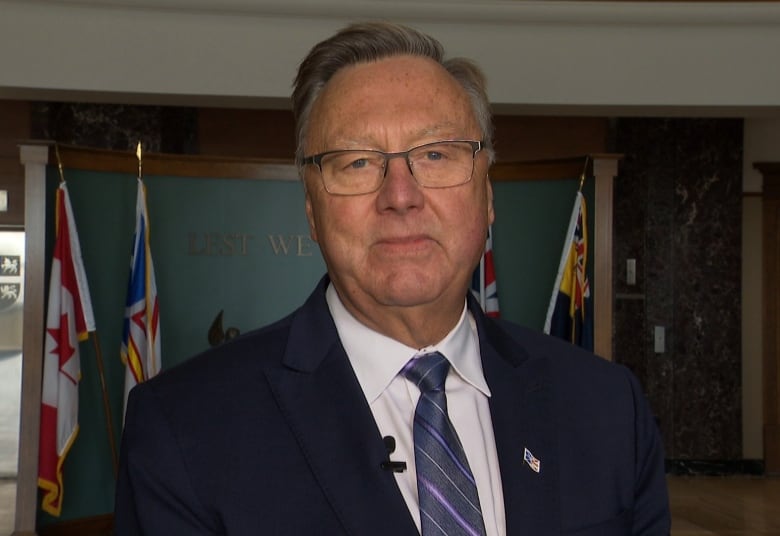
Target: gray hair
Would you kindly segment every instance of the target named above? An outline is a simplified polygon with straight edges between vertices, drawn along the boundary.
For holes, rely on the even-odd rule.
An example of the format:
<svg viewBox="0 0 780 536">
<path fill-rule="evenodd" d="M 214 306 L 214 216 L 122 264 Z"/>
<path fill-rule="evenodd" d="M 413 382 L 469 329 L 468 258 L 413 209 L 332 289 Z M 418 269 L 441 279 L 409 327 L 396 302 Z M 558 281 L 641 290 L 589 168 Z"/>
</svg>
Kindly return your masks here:
<svg viewBox="0 0 780 536">
<path fill-rule="evenodd" d="M 294 83 L 292 98 L 292 107 L 296 125 L 296 165 L 301 168 L 305 143 L 308 132 L 310 114 L 314 104 L 329 80 L 341 69 L 348 66 L 400 55 L 409 55 L 429 58 L 443 66 L 464 89 L 470 100 L 485 143 L 485 151 L 491 164 L 494 160 L 492 139 L 493 129 L 490 105 L 487 95 L 485 75 L 473 61 L 463 58 L 444 59 L 444 47 L 434 38 L 409 27 L 385 22 L 368 22 L 349 25 L 331 37 L 315 45 L 300 65 Z"/>
</svg>

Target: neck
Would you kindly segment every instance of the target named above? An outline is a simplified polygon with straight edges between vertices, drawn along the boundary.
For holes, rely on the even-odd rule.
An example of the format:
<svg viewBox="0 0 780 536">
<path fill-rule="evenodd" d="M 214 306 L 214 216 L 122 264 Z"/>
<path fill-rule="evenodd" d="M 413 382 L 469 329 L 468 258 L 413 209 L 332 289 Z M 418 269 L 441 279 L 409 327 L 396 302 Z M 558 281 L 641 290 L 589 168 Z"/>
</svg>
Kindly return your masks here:
<svg viewBox="0 0 780 536">
<path fill-rule="evenodd" d="M 444 299 L 429 303 L 410 306 L 390 306 L 376 303 L 371 300 L 364 301 L 352 299 L 348 294 L 341 291 L 338 287 L 334 287 L 344 308 L 361 323 L 373 330 L 412 348 L 422 348 L 436 344 L 455 328 L 462 315 L 465 297 Z"/>
</svg>

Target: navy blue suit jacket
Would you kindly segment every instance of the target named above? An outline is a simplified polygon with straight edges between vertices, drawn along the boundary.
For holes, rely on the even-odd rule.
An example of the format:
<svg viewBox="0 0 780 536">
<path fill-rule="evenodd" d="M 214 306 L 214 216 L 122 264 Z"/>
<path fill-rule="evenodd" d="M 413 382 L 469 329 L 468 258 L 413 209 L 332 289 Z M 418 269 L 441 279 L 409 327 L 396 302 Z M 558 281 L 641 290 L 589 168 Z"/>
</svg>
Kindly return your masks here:
<svg viewBox="0 0 780 536">
<path fill-rule="evenodd" d="M 210 350 L 134 388 L 129 399 L 121 451 L 121 465 L 116 497 L 115 526 L 117 535 L 331 535 L 401 536 L 418 534 L 392 473 L 379 467 L 388 458 L 383 440 L 342 346 L 325 302 L 326 277 L 304 305 L 285 319 Z M 656 425 L 635 377 L 625 369 L 550 337 L 484 316 L 474 302 L 468 304 L 477 324 L 485 377 L 492 393 L 490 406 L 500 467 L 508 535 L 538 536 L 556 534 L 605 536 L 633 534 L 668 535 L 670 523 L 661 444 Z M 534 472 L 522 459 L 526 448 L 540 461 L 540 472 Z"/>
</svg>

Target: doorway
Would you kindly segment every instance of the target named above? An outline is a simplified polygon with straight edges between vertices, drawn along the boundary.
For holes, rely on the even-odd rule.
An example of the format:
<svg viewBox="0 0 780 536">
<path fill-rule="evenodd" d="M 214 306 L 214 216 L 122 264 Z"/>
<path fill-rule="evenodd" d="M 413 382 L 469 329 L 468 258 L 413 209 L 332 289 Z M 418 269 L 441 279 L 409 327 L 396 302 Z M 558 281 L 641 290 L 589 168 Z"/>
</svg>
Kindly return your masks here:
<svg viewBox="0 0 780 536">
<path fill-rule="evenodd" d="M 24 259 L 25 235 L 23 231 L 14 231 L 0 230 L 0 534 L 9 534 L 13 531 L 19 448 L 19 427 L 21 392 L 22 343 L 22 332 L 24 294 Z"/>
</svg>

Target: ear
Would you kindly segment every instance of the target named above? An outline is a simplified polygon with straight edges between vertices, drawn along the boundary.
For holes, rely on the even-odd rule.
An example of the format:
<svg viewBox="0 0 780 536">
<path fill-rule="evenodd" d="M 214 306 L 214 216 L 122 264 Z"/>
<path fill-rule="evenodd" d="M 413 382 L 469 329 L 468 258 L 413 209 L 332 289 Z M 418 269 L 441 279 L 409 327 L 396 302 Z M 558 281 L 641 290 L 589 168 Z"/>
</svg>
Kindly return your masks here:
<svg viewBox="0 0 780 536">
<path fill-rule="evenodd" d="M 310 193 L 308 188 L 305 188 L 305 209 L 307 220 L 309 225 L 310 233 L 310 237 L 314 242 L 318 242 L 316 225 L 315 221 L 313 204 Z"/>
<path fill-rule="evenodd" d="M 492 225 L 495 219 L 495 216 L 493 200 L 493 194 L 492 183 L 489 177 L 490 176 L 486 176 L 486 189 L 487 213 L 488 225 Z"/>
</svg>

